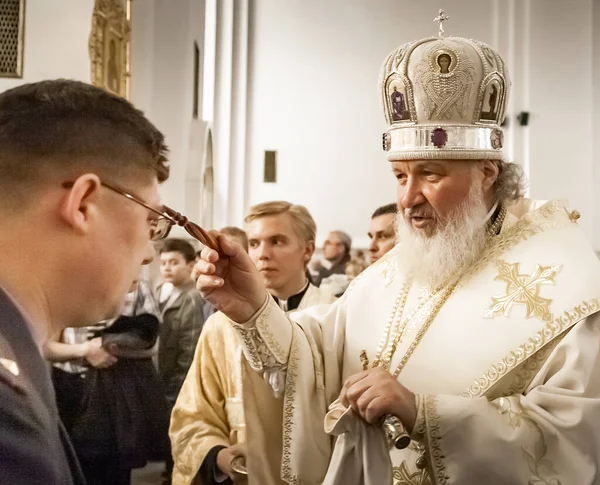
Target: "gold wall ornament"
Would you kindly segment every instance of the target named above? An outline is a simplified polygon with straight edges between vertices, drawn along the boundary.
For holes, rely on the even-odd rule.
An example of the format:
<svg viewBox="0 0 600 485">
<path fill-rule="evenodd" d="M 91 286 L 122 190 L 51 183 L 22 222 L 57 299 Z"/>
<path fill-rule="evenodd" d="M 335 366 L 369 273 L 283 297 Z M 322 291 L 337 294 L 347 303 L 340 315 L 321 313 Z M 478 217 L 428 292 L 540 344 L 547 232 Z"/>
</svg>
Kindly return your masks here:
<svg viewBox="0 0 600 485">
<path fill-rule="evenodd" d="M 550 308 L 552 300 L 544 298 L 539 295 L 541 285 L 555 284 L 555 278 L 562 269 L 562 265 L 556 265 L 544 266 L 538 265 L 530 275 L 520 273 L 520 263 L 509 263 L 500 259 L 498 263 L 499 273 L 495 280 L 502 280 L 506 282 L 506 296 L 492 297 L 492 305 L 485 313 L 485 318 L 493 318 L 499 315 L 509 316 L 510 311 L 515 304 L 526 304 L 526 319 L 537 317 L 543 321 L 550 322 L 553 318 Z"/>
<path fill-rule="evenodd" d="M 92 28 L 89 43 L 89 49 L 91 64 L 91 83 L 96 86 L 101 87 L 115 94 L 127 98 L 129 93 L 130 24 L 129 14 L 130 10 L 130 0 L 126 0 L 126 8 L 123 8 L 122 0 L 96 0 L 92 18 Z"/>
</svg>

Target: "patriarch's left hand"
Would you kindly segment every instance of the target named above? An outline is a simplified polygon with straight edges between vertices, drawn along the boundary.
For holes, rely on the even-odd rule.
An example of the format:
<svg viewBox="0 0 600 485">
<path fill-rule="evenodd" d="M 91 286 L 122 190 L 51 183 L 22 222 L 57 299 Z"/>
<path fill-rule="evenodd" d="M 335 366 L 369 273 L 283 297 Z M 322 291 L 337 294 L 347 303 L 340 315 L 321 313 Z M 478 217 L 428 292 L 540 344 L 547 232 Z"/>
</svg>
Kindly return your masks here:
<svg viewBox="0 0 600 485">
<path fill-rule="evenodd" d="M 409 433 L 412 432 L 416 419 L 417 411 L 415 395 L 405 387 L 386 370 L 380 367 L 376 367 L 359 373 L 349 377 L 345 382 L 340 395 L 340 400 L 343 405 L 349 406 L 366 421 L 371 424 L 378 424 L 388 414 L 394 415 L 400 419 Z"/>
</svg>

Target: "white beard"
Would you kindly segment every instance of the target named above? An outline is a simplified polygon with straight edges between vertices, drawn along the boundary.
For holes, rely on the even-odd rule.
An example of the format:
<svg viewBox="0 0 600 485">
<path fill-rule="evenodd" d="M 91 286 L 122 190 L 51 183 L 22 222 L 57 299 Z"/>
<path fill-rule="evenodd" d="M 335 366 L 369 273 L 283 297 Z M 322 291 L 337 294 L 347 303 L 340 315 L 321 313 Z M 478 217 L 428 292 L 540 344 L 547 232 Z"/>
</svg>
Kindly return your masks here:
<svg viewBox="0 0 600 485">
<path fill-rule="evenodd" d="M 431 289 L 436 289 L 449 282 L 448 280 L 472 264 L 482 251 L 486 242 L 486 219 L 488 212 L 481 193 L 481 189 L 473 186 L 466 201 L 448 216 L 446 223 L 437 222 L 438 227 L 433 235 L 428 236 L 421 230 L 415 229 L 407 223 L 401 211 L 397 213 L 396 230 L 401 246 L 398 256 L 403 267 L 416 283 Z M 410 209 L 404 212 L 410 213 Z"/>
</svg>

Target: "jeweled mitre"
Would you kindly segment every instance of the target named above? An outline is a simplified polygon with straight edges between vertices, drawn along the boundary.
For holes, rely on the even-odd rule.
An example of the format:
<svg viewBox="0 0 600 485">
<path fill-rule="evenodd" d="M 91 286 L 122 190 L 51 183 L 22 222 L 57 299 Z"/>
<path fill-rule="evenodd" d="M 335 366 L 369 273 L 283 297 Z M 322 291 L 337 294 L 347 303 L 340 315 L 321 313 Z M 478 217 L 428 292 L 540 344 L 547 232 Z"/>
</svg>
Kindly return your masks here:
<svg viewBox="0 0 600 485">
<path fill-rule="evenodd" d="M 510 84 L 508 74 L 503 60 L 495 50 L 481 42 L 459 37 L 432 37 L 401 45 L 388 56 L 381 69 L 380 88 L 386 120 L 390 126 L 383 136 L 383 146 L 389 161 L 419 159 L 503 159 L 503 132 L 501 126 L 505 116 Z"/>
</svg>

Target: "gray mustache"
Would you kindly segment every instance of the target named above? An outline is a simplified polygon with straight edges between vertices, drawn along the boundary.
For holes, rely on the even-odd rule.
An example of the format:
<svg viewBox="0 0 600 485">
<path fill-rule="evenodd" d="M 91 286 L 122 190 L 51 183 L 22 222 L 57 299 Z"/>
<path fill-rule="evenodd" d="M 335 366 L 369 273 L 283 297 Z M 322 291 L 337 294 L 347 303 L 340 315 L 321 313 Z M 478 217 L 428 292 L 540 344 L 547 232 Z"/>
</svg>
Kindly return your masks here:
<svg viewBox="0 0 600 485">
<path fill-rule="evenodd" d="M 405 218 L 417 217 L 430 218 L 434 218 L 434 214 L 430 211 L 422 209 L 405 209 L 404 214 Z"/>
</svg>

